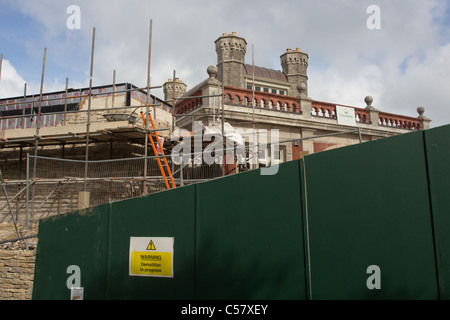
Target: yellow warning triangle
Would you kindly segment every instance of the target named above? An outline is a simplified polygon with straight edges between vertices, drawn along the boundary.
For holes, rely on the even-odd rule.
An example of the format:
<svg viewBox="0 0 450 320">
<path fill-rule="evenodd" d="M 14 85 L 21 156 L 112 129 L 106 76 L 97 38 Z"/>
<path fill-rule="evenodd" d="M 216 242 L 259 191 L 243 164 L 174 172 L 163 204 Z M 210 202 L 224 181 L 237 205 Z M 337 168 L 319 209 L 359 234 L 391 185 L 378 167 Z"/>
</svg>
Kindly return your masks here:
<svg viewBox="0 0 450 320">
<path fill-rule="evenodd" d="M 152 240 L 151 240 L 149 244 L 148 245 L 146 250 L 156 250 L 156 249 Z"/>
</svg>

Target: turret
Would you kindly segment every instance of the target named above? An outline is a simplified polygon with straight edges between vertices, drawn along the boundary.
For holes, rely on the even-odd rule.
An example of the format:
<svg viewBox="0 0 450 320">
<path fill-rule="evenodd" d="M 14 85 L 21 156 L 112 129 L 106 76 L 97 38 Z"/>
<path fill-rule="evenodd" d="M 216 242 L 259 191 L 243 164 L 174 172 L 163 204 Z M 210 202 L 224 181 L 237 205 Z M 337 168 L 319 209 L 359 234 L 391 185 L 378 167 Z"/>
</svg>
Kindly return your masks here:
<svg viewBox="0 0 450 320">
<path fill-rule="evenodd" d="M 308 96 L 308 89 L 307 82 L 308 78 L 307 74 L 308 60 L 308 54 L 301 51 L 300 48 L 296 48 L 295 50 L 287 49 L 285 53 L 280 57 L 282 69 L 289 82 L 296 85 L 295 87 L 296 89 L 298 85 L 303 83 L 306 86 L 300 86 L 305 89 L 304 95 Z"/>
<path fill-rule="evenodd" d="M 225 85 L 236 87 L 244 88 L 245 61 L 246 47 L 247 44 L 244 38 L 237 36 L 235 32 L 228 34 L 225 33 L 215 41 L 217 57 L 217 64 L 218 72 L 217 79 Z"/>
<path fill-rule="evenodd" d="M 187 86 L 179 78 L 175 78 L 175 96 L 173 90 L 174 88 L 174 83 L 173 79 L 168 79 L 168 81 L 167 82 L 163 84 L 164 98 L 165 102 L 172 104 L 173 102 L 173 98 L 175 97 L 175 99 L 179 97 L 185 93 L 186 91 Z"/>
</svg>

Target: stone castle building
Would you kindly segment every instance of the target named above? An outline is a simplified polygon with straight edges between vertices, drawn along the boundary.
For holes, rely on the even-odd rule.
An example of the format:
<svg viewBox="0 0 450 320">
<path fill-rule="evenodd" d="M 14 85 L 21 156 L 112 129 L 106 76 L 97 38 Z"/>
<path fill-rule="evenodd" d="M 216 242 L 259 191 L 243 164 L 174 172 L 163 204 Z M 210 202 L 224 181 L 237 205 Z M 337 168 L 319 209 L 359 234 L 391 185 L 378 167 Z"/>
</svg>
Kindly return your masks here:
<svg viewBox="0 0 450 320">
<path fill-rule="evenodd" d="M 312 153 L 428 128 L 431 120 L 423 115 L 424 111 L 422 107 L 418 108 L 419 116 L 415 118 L 382 111 L 372 106 L 373 97 L 360 97 L 366 106 L 345 106 L 334 103 L 318 101 L 308 96 L 308 54 L 298 49 L 287 49 L 280 57 L 281 71 L 268 68 L 246 64 L 247 41 L 234 32 L 230 34 L 223 33 L 215 42 L 217 57 L 216 65 L 207 67 L 208 78 L 186 90 L 187 86 L 179 78 L 175 80 L 175 96 L 173 92 L 174 82 L 171 78 L 164 84 L 165 102 L 170 103 L 176 99 L 175 110 L 177 126 L 192 131 L 195 121 L 200 121 L 204 127 L 219 126 L 223 114 L 223 121 L 236 130 L 261 129 L 273 130 L 278 128 L 280 141 L 298 140 L 291 143 L 281 144 L 279 154 L 275 156 L 281 161 L 287 161 L 299 158 L 306 154 Z"/>
</svg>

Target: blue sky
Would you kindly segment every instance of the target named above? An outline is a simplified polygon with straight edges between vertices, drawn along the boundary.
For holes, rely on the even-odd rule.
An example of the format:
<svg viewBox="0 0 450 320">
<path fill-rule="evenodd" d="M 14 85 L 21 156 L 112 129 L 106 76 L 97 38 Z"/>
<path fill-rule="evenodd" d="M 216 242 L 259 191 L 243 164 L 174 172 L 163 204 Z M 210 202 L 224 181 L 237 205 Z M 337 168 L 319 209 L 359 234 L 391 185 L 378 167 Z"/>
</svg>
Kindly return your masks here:
<svg viewBox="0 0 450 320">
<path fill-rule="evenodd" d="M 70 87 L 88 86 L 89 80 L 90 55 L 93 26 L 96 30 L 93 84 L 100 85 L 112 83 L 112 74 L 115 69 L 118 82 L 130 82 L 139 86 L 146 85 L 149 21 L 153 20 L 151 79 L 154 86 L 161 85 L 175 72 L 190 88 L 207 77 L 206 68 L 216 62 L 214 42 L 221 34 L 235 32 L 247 40 L 246 62 L 251 64 L 251 46 L 255 46 L 255 65 L 281 70 L 280 57 L 286 49 L 299 47 L 309 54 L 309 95 L 313 99 L 364 108 L 364 96 L 371 95 L 374 99 L 374 105 L 382 111 L 417 116 L 416 108 L 423 105 L 434 126 L 450 123 L 449 91 L 450 75 L 450 2 L 445 0 L 332 0 L 310 1 L 302 0 L 216 1 L 194 0 L 189 1 L 175 0 L 155 1 L 151 0 L 111 1 L 97 0 L 0 0 L 0 51 L 3 55 L 3 65 L 0 83 L 0 97 L 22 95 L 25 82 L 29 93 L 39 93 L 43 53 L 47 46 L 47 55 L 44 88 L 46 92 L 64 89 L 66 76 Z M 69 30 L 65 21 L 71 16 L 65 12 L 69 5 L 77 5 L 80 9 L 81 29 Z M 370 15 L 366 10 L 371 4 L 380 7 L 380 30 L 369 30 L 366 23 Z M 163 97 L 161 90 L 155 90 L 154 94 Z"/>
</svg>

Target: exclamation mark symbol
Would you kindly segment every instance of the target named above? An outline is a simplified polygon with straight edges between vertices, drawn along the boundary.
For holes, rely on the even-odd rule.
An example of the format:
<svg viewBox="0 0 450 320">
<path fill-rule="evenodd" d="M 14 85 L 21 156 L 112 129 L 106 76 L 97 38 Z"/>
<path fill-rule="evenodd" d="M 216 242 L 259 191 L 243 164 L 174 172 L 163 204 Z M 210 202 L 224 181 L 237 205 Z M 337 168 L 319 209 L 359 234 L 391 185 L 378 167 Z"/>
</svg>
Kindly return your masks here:
<svg viewBox="0 0 450 320">
<path fill-rule="evenodd" d="M 151 240 L 147 247 L 147 250 L 156 250 L 156 249 L 152 240 Z"/>
</svg>

